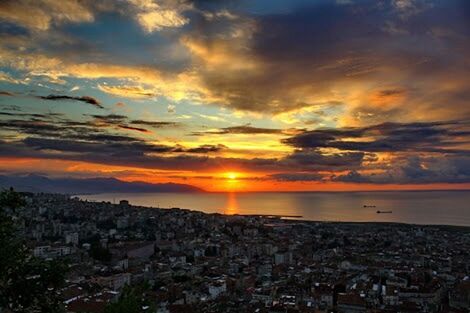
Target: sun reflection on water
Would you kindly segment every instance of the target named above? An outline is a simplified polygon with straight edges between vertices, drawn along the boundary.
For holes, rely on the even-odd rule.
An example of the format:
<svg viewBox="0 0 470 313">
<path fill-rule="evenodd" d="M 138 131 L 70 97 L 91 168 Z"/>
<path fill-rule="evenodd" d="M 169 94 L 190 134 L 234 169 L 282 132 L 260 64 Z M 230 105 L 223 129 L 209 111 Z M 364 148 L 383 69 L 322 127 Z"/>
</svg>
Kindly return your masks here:
<svg viewBox="0 0 470 313">
<path fill-rule="evenodd" d="M 230 192 L 228 193 L 227 194 L 227 202 L 226 206 L 224 210 L 224 214 L 232 215 L 237 214 L 239 213 L 238 200 L 237 202 L 236 193 L 234 192 Z"/>
</svg>

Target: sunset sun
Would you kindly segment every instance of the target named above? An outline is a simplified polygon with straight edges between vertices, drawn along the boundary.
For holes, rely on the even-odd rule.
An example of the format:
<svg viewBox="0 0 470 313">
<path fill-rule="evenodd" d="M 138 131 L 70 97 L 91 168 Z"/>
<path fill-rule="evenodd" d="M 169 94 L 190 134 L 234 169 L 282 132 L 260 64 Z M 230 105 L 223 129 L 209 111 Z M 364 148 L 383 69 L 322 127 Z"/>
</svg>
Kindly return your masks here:
<svg viewBox="0 0 470 313">
<path fill-rule="evenodd" d="M 225 173 L 227 174 L 225 175 L 227 179 L 231 180 L 235 180 L 239 177 L 238 173 L 232 172 L 227 172 L 229 173 Z"/>
</svg>

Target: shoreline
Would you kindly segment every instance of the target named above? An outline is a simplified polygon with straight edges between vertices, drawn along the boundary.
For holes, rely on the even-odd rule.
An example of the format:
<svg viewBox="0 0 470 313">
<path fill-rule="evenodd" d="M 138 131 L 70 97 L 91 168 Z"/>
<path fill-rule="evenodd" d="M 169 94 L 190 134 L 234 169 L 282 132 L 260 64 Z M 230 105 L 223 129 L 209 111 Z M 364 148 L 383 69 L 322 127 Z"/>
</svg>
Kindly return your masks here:
<svg viewBox="0 0 470 313">
<path fill-rule="evenodd" d="M 359 193 L 385 193 L 402 192 L 406 193 L 413 192 L 469 192 L 470 194 L 470 189 L 418 189 L 398 190 L 394 190 L 388 189 L 386 190 L 354 190 L 320 191 L 313 190 L 309 191 L 240 191 L 204 191 L 206 190 L 198 191 L 175 191 L 171 192 L 163 191 L 155 191 L 149 192 L 145 191 L 139 192 L 129 192 L 129 194 L 264 194 L 262 193 L 273 194 L 307 194 L 309 193 L 326 194 Z M 92 193 L 88 193 L 70 194 L 72 197 L 77 196 L 91 195 L 110 194 L 128 194 L 127 192 L 94 192 Z"/>
<path fill-rule="evenodd" d="M 453 230 L 453 229 L 461 231 L 470 232 L 470 226 L 446 224 L 424 224 L 400 222 L 380 221 L 346 221 L 310 220 L 302 218 L 282 218 L 285 217 L 293 217 L 289 215 L 279 215 L 275 214 L 271 215 L 267 214 L 228 214 L 216 212 L 210 213 L 195 209 L 175 207 L 159 207 L 136 205 L 129 203 L 129 207 L 137 209 L 168 210 L 177 210 L 195 212 L 206 215 L 219 215 L 229 217 L 240 217 L 245 218 L 256 217 L 260 217 L 274 221 L 279 220 L 289 223 L 313 223 L 336 224 L 346 225 L 349 224 L 353 226 L 366 225 L 388 225 L 397 226 L 420 227 L 431 227 L 444 228 L 447 230 Z M 83 201 L 94 202 L 98 203 L 105 202 L 111 202 L 107 201 L 86 200 L 76 196 L 73 196 Z M 111 203 L 114 205 L 119 206 L 119 203 Z"/>
</svg>

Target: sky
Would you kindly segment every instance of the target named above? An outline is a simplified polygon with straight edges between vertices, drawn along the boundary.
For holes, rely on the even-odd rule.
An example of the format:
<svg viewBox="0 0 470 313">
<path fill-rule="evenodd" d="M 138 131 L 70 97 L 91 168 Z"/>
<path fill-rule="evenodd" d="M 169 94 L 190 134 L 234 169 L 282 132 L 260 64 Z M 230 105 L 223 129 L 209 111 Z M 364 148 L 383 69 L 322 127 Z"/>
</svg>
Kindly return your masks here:
<svg viewBox="0 0 470 313">
<path fill-rule="evenodd" d="M 51 177 L 114 177 L 126 181 L 169 182 L 190 184 L 211 191 L 307 191 L 429 189 L 470 189 L 470 1 L 464 0 L 63 0 L 5 0 L 0 3 L 0 175 L 42 174 Z"/>
</svg>

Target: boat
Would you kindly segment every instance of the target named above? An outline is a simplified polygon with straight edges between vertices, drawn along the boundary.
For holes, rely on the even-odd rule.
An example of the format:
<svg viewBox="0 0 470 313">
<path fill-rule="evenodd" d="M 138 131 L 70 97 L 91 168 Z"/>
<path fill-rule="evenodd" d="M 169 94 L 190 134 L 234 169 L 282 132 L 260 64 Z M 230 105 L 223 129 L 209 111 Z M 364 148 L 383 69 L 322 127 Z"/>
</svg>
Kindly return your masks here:
<svg viewBox="0 0 470 313">
<path fill-rule="evenodd" d="M 375 213 L 379 214 L 386 213 L 392 213 L 392 211 L 382 211 L 379 210 Z"/>
<path fill-rule="evenodd" d="M 363 205 L 364 208 L 374 208 L 377 206 L 373 205 Z"/>
</svg>

